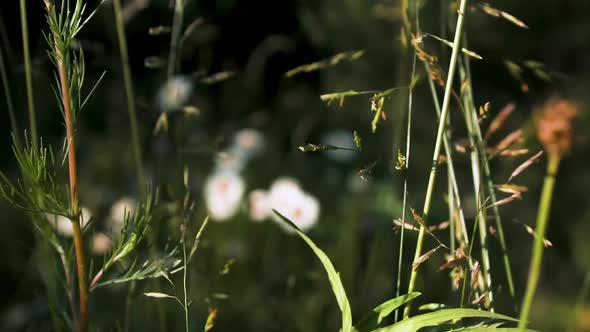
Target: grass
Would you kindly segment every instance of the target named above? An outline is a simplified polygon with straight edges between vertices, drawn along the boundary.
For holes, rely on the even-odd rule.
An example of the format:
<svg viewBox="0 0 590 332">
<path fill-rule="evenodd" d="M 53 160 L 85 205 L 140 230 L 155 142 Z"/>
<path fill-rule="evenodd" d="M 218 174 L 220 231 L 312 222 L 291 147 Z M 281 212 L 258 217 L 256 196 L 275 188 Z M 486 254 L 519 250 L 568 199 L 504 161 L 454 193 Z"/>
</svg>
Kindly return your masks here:
<svg viewBox="0 0 590 332">
<path fill-rule="evenodd" d="M 13 151 L 22 176 L 17 182 L 0 173 L 0 198 L 27 214 L 41 243 L 41 258 L 53 267 L 45 276 L 53 328 L 83 332 L 114 327 L 127 331 L 146 326 L 158 319 L 162 330 L 196 330 L 196 321 L 203 318 L 206 332 L 232 318 L 232 312 L 218 319 L 217 314 L 241 305 L 248 320 L 270 312 L 266 327 L 310 330 L 336 322 L 329 312 L 339 312 L 340 332 L 411 331 L 432 327 L 445 331 L 457 330 L 482 331 L 494 330 L 527 331 L 539 279 L 553 192 L 560 162 L 570 152 L 573 139 L 569 128 L 576 108 L 566 102 L 551 102 L 544 109 L 556 109 L 567 115 L 543 115 L 533 119 L 548 160 L 535 229 L 529 228 L 534 237 L 526 289 L 517 319 L 500 313 L 506 310 L 495 302 L 507 286 L 511 303 L 516 309 L 518 284 L 514 281 L 495 186 L 490 158 L 499 156 L 481 130 L 488 115 L 476 107 L 470 64 L 471 51 L 467 48 L 465 22 L 471 4 L 464 0 L 441 3 L 441 37 L 434 38 L 450 56 L 446 71 L 430 53 L 419 19 L 426 2 L 403 0 L 399 6 L 404 60 L 403 75 L 409 74 L 404 145 L 392 162 L 379 160 L 356 172 L 362 182 L 371 182 L 375 165 L 401 170 L 401 210 L 390 184 L 374 196 L 359 184 L 358 205 L 373 207 L 385 203 L 387 219 L 401 213 L 401 227 L 397 258 L 380 259 L 386 245 L 370 238 L 385 228 L 372 220 L 359 222 L 347 215 L 324 213 L 334 219 L 349 217 L 353 221 L 334 225 L 352 228 L 338 233 L 360 237 L 356 250 L 334 261 L 312 238 L 324 241 L 337 234 L 328 227 L 309 233 L 299 230 L 296 218 L 289 219 L 273 209 L 275 219 L 296 238 L 279 237 L 268 224 L 214 224 L 210 240 L 201 242 L 210 218 L 206 217 L 197 230 L 194 221 L 207 213 L 201 203 L 202 175 L 210 171 L 208 157 L 221 164 L 231 144 L 205 136 L 234 129 L 222 127 L 199 131 L 206 113 L 170 112 L 172 145 L 172 164 L 169 175 L 153 174 L 157 188 L 147 184 L 146 170 L 151 160 L 140 133 L 152 124 L 137 116 L 142 94 L 136 95 L 125 29 L 125 12 L 120 0 L 112 0 L 129 122 L 127 137 L 131 142 L 138 197 L 138 206 L 125 211 L 118 231 L 110 230 L 93 220 L 84 224 L 84 181 L 92 176 L 90 147 L 81 140 L 83 109 L 103 77 L 88 91 L 84 86 L 86 67 L 79 34 L 97 11 L 87 11 L 84 0 L 62 1 L 43 0 L 46 6 L 48 55 L 55 68 L 55 93 L 64 124 L 64 144 L 59 150 L 42 141 L 37 131 L 25 0 L 20 3 L 29 125 L 21 142 L 4 53 L 6 45 L 0 47 L 0 70 L 13 137 Z M 343 108 L 368 96 L 376 113 L 355 122 L 354 139 L 358 149 L 297 141 L 300 151 L 320 155 L 328 150 L 351 153 L 367 159 L 386 144 L 381 141 L 387 109 L 383 105 L 405 88 L 379 89 L 349 86 L 347 91 L 325 94 L 315 99 Z M 182 34 L 188 1 L 175 0 L 172 27 L 160 26 L 149 30 L 170 35 L 166 81 L 178 75 L 190 77 L 199 93 L 206 73 L 183 73 L 180 56 L 191 39 L 189 33 Z M 437 126 L 426 191 L 410 186 L 410 173 L 419 170 L 421 153 L 412 147 L 423 121 L 430 121 Z M 371 50 L 345 52 L 287 71 L 284 79 L 372 59 Z M 245 281 L 271 285 L 261 296 L 268 304 L 261 314 L 245 296 L 224 292 L 226 286 L 245 287 L 237 277 L 227 278 L 233 268 L 242 271 Z M 445 228 L 435 223 L 431 215 L 437 196 L 437 176 L 444 161 L 447 170 L 448 246 Z M 453 287 L 446 303 L 415 306 L 422 298 L 438 300 L 440 293 L 424 294 L 417 292 L 419 278 L 437 283 L 447 271 Z M 311 249 L 326 274 L 297 274 L 284 266 L 297 263 L 297 270 L 309 269 L 303 253 L 294 251 L 300 238 L 302 247 Z M 433 117 L 417 120 L 416 116 L 423 91 L 432 99 Z M 395 297 L 374 303 L 378 282 L 384 279 L 395 289 Z M 408 233 L 418 230 L 411 268 L 404 271 Z M 100 313 L 115 311 L 104 305 L 125 306 L 123 322 L 109 323 Z M 468 144 L 463 159 L 452 126 L 465 128 Z M 102 253 L 94 252 L 97 233 L 109 233 L 110 248 Z M 268 169 L 283 167 L 263 155 L 265 165 L 255 164 L 254 174 L 263 177 Z M 61 217 L 70 221 L 72 240 L 52 226 Z M 510 15 L 487 6 L 482 10 L 487 14 L 527 25 Z M 424 195 L 422 210 L 407 217 L 414 195 Z M 502 257 L 506 286 L 492 262 L 495 253 Z M 196 140 L 207 141 L 206 153 L 197 152 L 195 162 L 191 143 Z M 316 119 L 296 130 L 297 137 L 314 138 L 309 128 Z M 576 307 L 581 310 L 590 283 L 587 275 Z M 450 120 L 454 101 L 461 110 L 464 123 Z M 312 171 L 294 164 L 292 174 L 312 177 Z M 460 176 L 460 163 L 468 164 L 471 174 L 467 183 Z M 342 264 L 344 280 L 363 280 L 362 286 L 345 284 L 336 268 Z M 237 214 L 243 217 L 252 202 L 242 198 Z M 435 275 L 430 272 L 444 250 L 448 254 Z M 147 317 L 153 300 L 157 300 L 158 318 Z M 323 299 L 317 289 L 329 288 L 335 299 Z M 235 240 L 235 233 L 253 235 L 246 244 Z M 465 214 L 469 199 L 474 200 L 474 218 Z M 497 232 L 499 251 L 494 251 L 491 223 Z M 196 267 L 191 266 L 201 245 L 205 250 Z M 454 28 L 453 41 L 446 41 L 447 23 Z M 395 242 L 393 234 L 380 234 L 380 241 Z M 434 249 L 424 250 L 429 236 L 437 242 Z M 183 312 L 168 310 L 168 301 L 180 306 Z M 518 168 L 518 173 L 533 165 L 533 158 Z M 323 190 L 330 179 L 327 175 L 316 187 Z M 393 260 L 397 270 L 379 269 Z M 166 160 L 156 160 L 158 170 L 165 170 Z M 406 271 L 410 275 L 405 293 L 403 279 Z M 437 84 L 445 91 L 440 105 Z M 150 301 L 139 300 L 135 294 L 144 294 Z M 208 50 L 203 47 L 199 54 L 206 57 Z M 224 261 L 223 268 L 211 256 Z M 194 178 L 187 170 L 198 169 Z M 366 250 L 361 240 L 369 238 Z M 232 91 L 237 96 L 243 92 L 238 88 Z M 302 208 L 295 216 L 306 215 Z M 248 123 L 264 123 L 259 118 Z M 397 320 L 402 307 L 403 319 Z"/>
</svg>

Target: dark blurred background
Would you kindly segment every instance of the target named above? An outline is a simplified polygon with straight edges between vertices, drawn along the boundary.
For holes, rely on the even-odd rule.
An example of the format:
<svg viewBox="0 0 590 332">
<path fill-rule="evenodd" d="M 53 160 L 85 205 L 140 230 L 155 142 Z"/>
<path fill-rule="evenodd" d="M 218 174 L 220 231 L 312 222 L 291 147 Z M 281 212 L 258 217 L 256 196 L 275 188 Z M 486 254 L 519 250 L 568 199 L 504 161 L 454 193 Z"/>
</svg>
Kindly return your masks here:
<svg viewBox="0 0 590 332">
<path fill-rule="evenodd" d="M 348 97 L 342 105 L 327 105 L 318 97 L 322 94 L 350 90 L 382 90 L 410 83 L 411 52 L 400 45 L 400 1 L 308 0 L 258 1 L 187 1 L 184 28 L 194 23 L 194 30 L 186 36 L 179 58 L 179 73 L 193 89 L 187 104 L 200 108 L 198 117 L 170 112 L 168 132 L 152 134 L 162 111 L 158 97 L 164 84 L 170 34 L 149 35 L 149 27 L 172 25 L 172 4 L 165 0 L 125 0 L 126 29 L 145 164 L 150 181 L 162 187 L 180 185 L 183 165 L 191 167 L 198 208 L 196 223 L 207 213 L 201 189 L 215 167 L 216 153 L 230 147 L 233 134 L 252 127 L 264 136 L 264 152 L 251 159 L 241 173 L 247 192 L 268 187 L 279 177 L 289 176 L 320 203 L 320 220 L 308 233 L 328 253 L 341 275 L 356 317 L 395 294 L 399 234 L 393 231 L 392 220 L 400 217 L 403 175 L 392 167 L 398 148 L 403 148 L 407 89 L 385 100 L 386 121 L 380 121 L 376 134 L 371 133 L 372 114 L 367 96 Z M 590 2 L 582 0 L 519 2 L 499 0 L 490 4 L 523 20 L 531 29 L 522 29 L 473 8 L 468 11 L 466 25 L 469 48 L 485 59 L 471 62 L 476 105 L 490 101 L 492 116 L 510 101 L 518 108 L 496 137 L 496 141 L 516 128 L 525 129 L 525 147 L 539 151 L 531 119 L 533 109 L 555 94 L 575 100 L 581 107 L 577 145 L 560 167 L 547 238 L 555 245 L 546 250 L 538 295 L 533 308 L 533 325 L 544 331 L 561 331 L 571 323 L 573 307 L 590 263 L 590 205 L 590 175 L 587 139 L 587 89 L 590 72 Z M 338 328 L 339 312 L 320 264 L 301 240 L 284 232 L 272 222 L 252 223 L 248 215 L 248 200 L 246 195 L 238 213 L 226 223 L 212 223 L 205 232 L 203 246 L 191 268 L 192 326 L 204 326 L 208 306 L 219 308 L 215 330 L 324 331 Z M 120 197 L 137 195 L 125 93 L 111 1 L 106 2 L 77 38 L 86 56 L 88 90 L 105 70 L 107 74 L 78 120 L 78 149 L 81 200 L 100 224 Z M 22 330 L 43 330 L 28 321 L 48 321 L 37 239 L 25 214 L 1 204 L 0 325 Z M 43 33 L 47 31 L 42 1 L 28 1 L 27 15 L 32 53 L 34 92 L 39 132 L 46 142 L 59 147 L 64 129 L 53 91 L 54 75 Z M 532 238 L 520 223 L 533 226 L 544 172 L 542 161 L 514 180 L 529 188 L 523 199 L 501 207 L 518 296 L 524 293 Z M 437 122 L 425 80 L 416 87 L 411 164 L 408 172 L 409 205 L 419 209 L 423 203 Z M 141 297 L 153 284 L 141 281 L 132 295 L 132 310 L 125 313 L 126 287 L 108 287 L 97 290 L 91 303 L 95 324 L 103 330 L 115 330 L 127 316 L 135 330 L 159 330 L 154 300 Z M 22 45 L 18 1 L 0 1 L 0 36 L 20 128 L 28 126 Z M 452 291 L 448 272 L 435 272 L 445 259 L 440 253 L 423 265 L 418 287 L 424 293 L 418 302 L 457 304 L 460 293 Z M 306 143 L 333 142 L 350 145 L 355 129 L 363 139 L 363 150 L 339 159 L 320 153 L 303 153 L 296 148 Z M 12 154 L 8 116 L 4 96 L 0 99 L 0 170 L 13 178 L 19 173 Z M 322 70 L 286 78 L 285 73 L 294 67 L 351 50 L 366 50 L 361 58 Z M 513 303 L 508 294 L 497 241 L 491 241 L 492 275 L 495 280 L 498 311 L 513 315 Z M 458 178 L 469 222 L 473 221 L 473 196 L 468 155 L 455 154 Z M 439 1 L 424 1 L 420 17 L 423 31 L 441 35 L 441 9 Z M 430 221 L 436 223 L 447 220 L 445 171 L 441 171 Z M 492 160 L 494 182 L 503 183 L 523 158 Z M 509 72 L 505 61 L 521 64 L 531 60 L 542 63 L 551 80 L 544 79 L 525 66 L 520 80 Z M 176 303 L 165 303 L 168 330 L 183 329 L 182 313 Z M 467 139 L 460 111 L 452 104 L 453 139 L 460 143 Z M 426 49 L 439 56 L 440 65 L 446 70 L 450 48 L 428 39 Z M 402 274 L 403 290 L 409 274 L 415 235 L 409 232 Z M 158 226 L 161 240 L 173 239 L 178 229 L 173 221 Z M 590 307 L 586 306 L 577 329 L 590 332 Z M 354 175 L 363 167 L 376 163 L 366 180 Z M 163 60 L 163 67 L 146 66 L 146 58 Z M 224 71 L 228 79 L 206 79 Z M 230 273 L 220 273 L 231 259 Z M 94 8 L 97 1 L 88 1 L 88 8 Z M 448 232 L 440 232 L 440 237 L 448 240 Z M 23 324 L 12 323 L 25 316 Z M 436 246 L 429 238 L 426 247 Z"/>
</svg>

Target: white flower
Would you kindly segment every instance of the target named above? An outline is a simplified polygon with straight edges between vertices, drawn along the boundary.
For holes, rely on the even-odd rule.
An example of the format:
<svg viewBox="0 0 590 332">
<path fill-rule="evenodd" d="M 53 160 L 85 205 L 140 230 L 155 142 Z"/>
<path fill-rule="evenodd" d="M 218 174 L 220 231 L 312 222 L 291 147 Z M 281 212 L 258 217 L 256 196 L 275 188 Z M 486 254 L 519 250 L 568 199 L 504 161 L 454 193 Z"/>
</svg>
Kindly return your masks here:
<svg viewBox="0 0 590 332">
<path fill-rule="evenodd" d="M 99 232 L 94 235 L 92 241 L 92 252 L 97 255 L 101 255 L 109 251 L 112 247 L 112 239 L 107 235 L 105 233 Z"/>
<path fill-rule="evenodd" d="M 274 182 L 269 191 L 268 204 L 270 208 L 275 210 L 293 222 L 301 231 L 306 232 L 312 228 L 318 221 L 320 210 L 319 202 L 312 196 L 304 192 L 294 180 L 282 178 Z M 294 231 L 289 227 L 283 223 L 278 217 L 274 216 L 274 219 L 287 231 L 291 233 Z"/>
<path fill-rule="evenodd" d="M 234 145 L 243 152 L 247 158 L 253 158 L 257 156 L 264 150 L 265 144 L 265 139 L 263 134 L 257 130 L 248 128 L 247 129 L 243 129 L 237 132 L 234 137 Z"/>
<path fill-rule="evenodd" d="M 131 216 L 134 214 L 137 207 L 137 200 L 130 197 L 124 197 L 119 199 L 112 205 L 109 218 L 107 222 L 107 226 L 113 234 L 118 235 L 121 231 L 124 223 L 125 215 L 128 214 Z"/>
<path fill-rule="evenodd" d="M 58 233 L 66 237 L 73 237 L 73 230 L 72 221 L 66 217 L 62 216 L 48 214 L 47 217 L 51 225 L 55 228 Z M 82 218 L 82 223 L 81 227 L 83 228 L 88 222 L 92 218 L 92 214 L 89 209 L 83 207 L 81 208 Z"/>
<path fill-rule="evenodd" d="M 204 189 L 204 197 L 207 208 L 212 219 L 218 221 L 224 221 L 234 216 L 237 212 L 245 189 L 245 185 L 243 179 L 237 174 L 230 172 L 217 172 L 210 176 L 206 181 Z"/>
<path fill-rule="evenodd" d="M 158 102 L 162 111 L 172 111 L 181 109 L 188 101 L 191 96 L 193 89 L 193 85 L 190 79 L 182 76 L 177 76 L 167 81 L 160 89 L 158 93 Z"/>
<path fill-rule="evenodd" d="M 253 190 L 249 195 L 249 205 L 250 219 L 254 221 L 262 221 L 268 218 L 272 213 L 271 209 L 269 205 L 269 201 L 267 192 L 260 190 Z"/>
</svg>

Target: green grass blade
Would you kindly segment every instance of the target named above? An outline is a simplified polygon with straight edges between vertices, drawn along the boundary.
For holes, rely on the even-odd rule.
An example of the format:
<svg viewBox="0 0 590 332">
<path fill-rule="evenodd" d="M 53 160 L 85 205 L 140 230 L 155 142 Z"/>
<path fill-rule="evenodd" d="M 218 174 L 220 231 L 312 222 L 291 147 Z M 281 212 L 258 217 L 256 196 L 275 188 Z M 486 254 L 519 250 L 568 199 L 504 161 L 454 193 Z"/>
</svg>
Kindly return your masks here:
<svg viewBox="0 0 590 332">
<path fill-rule="evenodd" d="M 422 328 L 430 326 L 436 326 L 443 323 L 464 318 L 480 318 L 497 319 L 514 322 L 518 321 L 517 319 L 507 316 L 491 312 L 474 309 L 464 309 L 458 308 L 456 309 L 445 309 L 430 313 L 420 315 L 410 318 L 405 319 L 399 323 L 375 330 L 375 332 L 408 332 L 417 331 Z"/>
<path fill-rule="evenodd" d="M 313 241 L 297 228 L 297 226 L 287 218 L 279 213 L 279 212 L 273 209 L 273 212 L 283 221 L 292 227 L 296 232 L 310 247 L 321 262 L 327 274 L 333 291 L 342 314 L 342 326 L 341 331 L 346 332 L 351 332 L 353 328 L 352 325 L 352 315 L 350 305 L 344 288 L 341 281 L 339 274 L 334 267 L 327 255 L 319 248 L 315 245 Z"/>
<path fill-rule="evenodd" d="M 421 293 L 417 292 L 406 294 L 395 298 L 385 302 L 376 307 L 370 312 L 358 323 L 354 327 L 353 331 L 358 332 L 372 331 L 378 328 L 383 319 L 389 315 L 395 310 L 403 305 L 421 295 Z"/>
</svg>

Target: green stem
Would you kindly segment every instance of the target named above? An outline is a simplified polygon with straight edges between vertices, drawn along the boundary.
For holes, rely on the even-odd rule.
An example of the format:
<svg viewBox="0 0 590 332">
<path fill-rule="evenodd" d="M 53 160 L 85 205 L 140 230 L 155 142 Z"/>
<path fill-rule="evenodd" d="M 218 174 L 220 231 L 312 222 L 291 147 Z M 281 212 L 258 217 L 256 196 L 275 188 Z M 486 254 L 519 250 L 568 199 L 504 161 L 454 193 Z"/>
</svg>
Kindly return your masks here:
<svg viewBox="0 0 590 332">
<path fill-rule="evenodd" d="M 540 204 L 538 209 L 536 225 L 536 236 L 533 242 L 531 263 L 527 280 L 528 280 L 526 291 L 522 304 L 520 318 L 518 327 L 524 330 L 527 325 L 532 304 L 540 275 L 541 265 L 544 246 L 543 242 L 548 222 L 556 174 L 558 170 L 560 161 L 560 156 L 552 153 L 548 155 L 547 173 L 544 180 Z"/>
<path fill-rule="evenodd" d="M 502 253 L 502 258 L 507 280 L 509 291 L 512 298 L 515 299 L 515 291 L 510 262 L 507 249 L 503 227 L 499 210 L 496 204 L 497 201 L 494 189 L 492 176 L 488 158 L 485 152 L 485 145 L 482 137 L 481 129 L 477 120 L 477 112 L 473 102 L 473 98 L 471 82 L 470 65 L 468 56 L 464 56 L 464 65 L 459 68 L 461 77 L 468 80 L 465 96 L 469 96 L 469 104 L 468 108 L 471 114 L 470 117 L 474 131 L 476 143 L 475 148 L 479 149 L 480 158 L 483 169 L 483 175 L 489 198 L 489 204 L 491 205 L 492 213 L 499 240 Z"/>
<path fill-rule="evenodd" d="M 27 94 L 27 99 L 29 115 L 30 127 L 32 143 L 35 150 L 37 149 L 38 139 L 35 110 L 32 83 L 32 75 L 30 55 L 29 44 L 28 29 L 26 11 L 26 0 L 20 0 L 20 10 L 22 34 L 23 48 L 24 54 L 25 74 Z"/>
<path fill-rule="evenodd" d="M 142 160 L 142 156 L 139 131 L 137 121 L 133 84 L 128 54 L 127 43 L 124 28 L 123 18 L 120 0 L 114 0 L 113 3 L 118 40 L 120 51 L 123 73 L 124 83 L 126 92 L 128 111 L 130 120 L 133 150 L 139 191 L 142 197 L 145 194 L 144 179 Z"/>
<path fill-rule="evenodd" d="M 453 48 L 449 66 L 449 70 L 445 88 L 445 93 L 443 101 L 435 145 L 432 162 L 432 166 L 429 178 L 427 190 L 423 210 L 423 218 L 427 222 L 431 204 L 437 172 L 438 160 L 443 140 L 450 103 L 452 95 L 452 86 L 459 52 L 467 0 L 461 0 L 459 8 L 459 13 L 457 21 L 457 27 L 455 32 Z M 417 240 L 414 261 L 420 257 L 426 231 L 423 225 L 421 226 Z M 408 288 L 408 293 L 414 291 L 418 269 L 412 271 Z M 411 306 L 407 305 L 404 311 L 404 317 L 409 317 Z"/>
<path fill-rule="evenodd" d="M 183 287 L 184 295 L 183 300 L 184 302 L 183 306 L 185 313 L 185 332 L 189 332 L 188 298 L 187 275 L 187 271 L 188 263 L 187 259 L 186 240 L 187 223 L 185 221 L 185 228 L 183 231 L 183 261 L 184 265 L 183 272 Z"/>
<path fill-rule="evenodd" d="M 472 107 L 472 98 L 469 90 L 465 90 L 463 94 L 463 101 L 465 112 L 464 114 L 471 148 L 470 151 L 470 158 L 471 164 L 477 215 L 475 220 L 479 225 L 479 232 L 480 246 L 482 254 L 482 274 L 485 281 L 485 286 L 488 293 L 486 303 L 488 305 L 492 305 L 492 312 L 493 308 L 492 303 L 493 299 L 490 261 L 488 247 L 486 219 L 484 205 L 483 190 L 482 185 L 481 156 L 477 141 L 474 127 L 479 127 L 477 120 L 470 110 Z M 463 81 L 464 75 L 463 67 L 460 67 L 461 77 Z"/>
<path fill-rule="evenodd" d="M 403 196 L 402 209 L 402 214 L 401 218 L 402 222 L 400 237 L 398 260 L 396 286 L 396 298 L 401 295 L 401 275 L 403 256 L 404 244 L 405 226 L 407 205 L 408 187 L 408 177 L 407 172 L 409 165 L 410 158 L 411 136 L 412 117 L 413 97 L 413 86 L 410 84 L 408 99 L 408 110 L 407 119 L 406 138 L 405 161 L 404 169 L 402 170 L 404 173 Z M 411 83 L 415 75 L 417 58 L 416 51 L 414 51 L 410 81 Z M 397 323 L 399 309 L 398 311 L 396 308 L 394 318 Z"/>
<path fill-rule="evenodd" d="M 175 5 L 173 21 L 171 37 L 171 41 L 167 72 L 168 78 L 169 80 L 174 75 L 177 70 L 178 61 L 177 56 L 179 50 L 181 46 L 180 36 L 183 22 L 184 8 L 184 0 L 176 0 Z"/>
<path fill-rule="evenodd" d="M 20 136 L 16 120 L 12 98 L 6 69 L 4 61 L 3 51 L 0 45 L 0 73 L 2 81 L 4 88 L 7 107 L 12 131 L 17 145 L 20 146 L 21 143 Z"/>
</svg>

